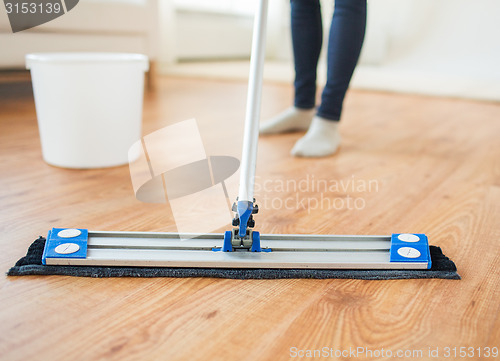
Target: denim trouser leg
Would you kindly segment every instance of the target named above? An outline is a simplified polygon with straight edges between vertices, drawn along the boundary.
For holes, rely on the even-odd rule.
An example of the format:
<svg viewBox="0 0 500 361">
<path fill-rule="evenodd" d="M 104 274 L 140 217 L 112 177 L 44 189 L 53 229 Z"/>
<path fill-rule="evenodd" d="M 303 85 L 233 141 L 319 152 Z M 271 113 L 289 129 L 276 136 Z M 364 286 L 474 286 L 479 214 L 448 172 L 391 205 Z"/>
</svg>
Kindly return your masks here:
<svg viewBox="0 0 500 361">
<path fill-rule="evenodd" d="M 323 91 L 321 100 L 321 104 L 318 110 L 318 115 L 324 118 L 334 120 L 340 120 L 343 101 L 353 73 L 359 58 L 365 34 L 366 20 L 366 0 L 335 0 L 335 8 L 329 35 L 328 54 L 327 82 Z"/>
<path fill-rule="evenodd" d="M 360 53 L 364 38 L 366 23 L 366 0 L 335 0 L 335 9 L 330 29 L 328 47 L 327 82 L 323 91 L 320 106 L 318 110 L 318 115 L 324 118 L 339 121 L 341 114 L 343 101 Z M 315 104 L 316 80 L 316 69 L 321 48 L 322 36 L 321 13 L 319 0 L 291 0 L 292 18 L 292 41 L 294 53 L 296 77 L 295 82 L 295 106 L 299 108 L 312 108 Z"/>
<path fill-rule="evenodd" d="M 319 0 L 291 0 L 291 19 L 292 41 L 296 76 L 294 84 L 295 88 L 295 100 L 294 104 L 296 108 L 309 109 L 314 108 L 316 104 L 316 73 L 318 61 L 322 45 L 322 22 L 320 5 Z"/>
</svg>

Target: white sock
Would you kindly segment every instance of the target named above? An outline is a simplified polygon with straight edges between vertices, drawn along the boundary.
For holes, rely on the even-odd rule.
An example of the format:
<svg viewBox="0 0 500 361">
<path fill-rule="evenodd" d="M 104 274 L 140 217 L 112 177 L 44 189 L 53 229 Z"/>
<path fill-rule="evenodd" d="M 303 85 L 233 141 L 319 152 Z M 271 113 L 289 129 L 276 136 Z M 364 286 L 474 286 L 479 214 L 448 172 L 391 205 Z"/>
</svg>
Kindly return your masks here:
<svg viewBox="0 0 500 361">
<path fill-rule="evenodd" d="M 302 138 L 297 141 L 291 152 L 292 155 L 302 157 L 324 157 L 335 153 L 340 143 L 340 136 L 338 129 L 339 122 L 330 120 L 317 116 L 315 116 L 312 121 L 308 131 Z"/>
<path fill-rule="evenodd" d="M 315 109 L 301 109 L 294 107 L 290 107 L 284 111 L 260 126 L 260 134 L 273 134 L 305 130 L 308 128 L 315 113 Z"/>
</svg>

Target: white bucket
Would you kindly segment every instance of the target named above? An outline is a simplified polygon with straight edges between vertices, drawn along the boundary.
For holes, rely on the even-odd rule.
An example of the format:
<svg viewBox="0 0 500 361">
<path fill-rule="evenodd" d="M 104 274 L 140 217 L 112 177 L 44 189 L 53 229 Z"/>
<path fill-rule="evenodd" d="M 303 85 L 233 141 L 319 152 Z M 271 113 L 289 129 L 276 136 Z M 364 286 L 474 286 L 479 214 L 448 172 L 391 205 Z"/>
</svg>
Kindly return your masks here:
<svg viewBox="0 0 500 361">
<path fill-rule="evenodd" d="M 140 54 L 106 53 L 42 53 L 26 55 L 26 66 L 31 72 L 43 157 L 46 162 L 52 165 L 69 168 L 96 168 L 116 166 L 128 163 L 128 150 L 132 144 L 141 138 L 141 127 L 144 84 L 144 74 L 149 68 L 148 57 Z"/>
</svg>

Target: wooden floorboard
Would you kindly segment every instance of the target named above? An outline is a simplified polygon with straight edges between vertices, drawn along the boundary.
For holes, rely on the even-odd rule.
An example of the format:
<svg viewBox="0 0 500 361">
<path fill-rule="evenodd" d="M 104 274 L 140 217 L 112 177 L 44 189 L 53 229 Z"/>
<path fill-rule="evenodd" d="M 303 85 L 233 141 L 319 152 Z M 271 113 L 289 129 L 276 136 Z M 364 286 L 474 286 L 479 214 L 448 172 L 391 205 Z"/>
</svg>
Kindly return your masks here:
<svg viewBox="0 0 500 361">
<path fill-rule="evenodd" d="M 0 282 L 0 360 L 293 360 L 293 347 L 301 350 L 366 348 L 372 350 L 422 350 L 421 360 L 437 360 L 429 355 L 429 349 L 439 348 L 439 359 L 461 359 L 456 357 L 445 358 L 445 347 L 475 347 L 476 356 L 462 359 L 477 359 L 477 347 L 500 347 L 500 251 L 500 104 L 472 101 L 351 90 L 346 100 L 341 128 L 342 144 L 337 156 L 321 159 L 296 159 L 288 154 L 300 134 L 261 137 L 259 145 L 257 202 L 262 209 L 256 217 L 258 230 L 265 233 L 386 234 L 401 232 L 422 232 L 456 262 L 462 280 L 404 280 L 386 281 L 290 279 L 286 280 L 234 280 L 203 278 L 181 279 L 164 278 L 152 279 L 125 278 L 101 279 L 49 276 L 3 277 Z M 24 254 L 32 241 L 53 227 L 77 227 L 108 231 L 176 231 L 171 211 L 166 204 L 143 204 L 135 199 L 127 166 L 89 170 L 71 170 L 48 166 L 42 159 L 34 104 L 29 84 L 0 84 L 0 267 L 5 272 Z M 163 78 L 145 98 L 143 135 L 195 116 L 208 155 L 239 155 L 247 87 L 244 82 L 171 78 Z M 292 87 L 269 83 L 264 86 L 262 116 L 269 117 L 291 104 Z M 390 357 L 347 356 L 341 359 L 413 359 Z M 235 195 L 237 176 L 226 181 L 231 195 Z M 348 201 L 357 201 L 358 207 L 348 206 Z"/>
</svg>

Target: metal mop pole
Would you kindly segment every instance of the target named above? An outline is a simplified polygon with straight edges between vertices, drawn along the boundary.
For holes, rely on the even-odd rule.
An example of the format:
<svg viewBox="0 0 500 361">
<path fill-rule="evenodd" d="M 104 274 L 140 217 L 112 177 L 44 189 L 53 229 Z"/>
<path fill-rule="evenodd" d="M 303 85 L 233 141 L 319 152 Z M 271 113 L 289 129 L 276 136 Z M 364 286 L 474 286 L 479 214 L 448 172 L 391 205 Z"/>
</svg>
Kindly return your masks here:
<svg viewBox="0 0 500 361">
<path fill-rule="evenodd" d="M 256 165 L 259 124 L 264 62 L 267 19 L 268 0 L 261 0 L 254 20 L 254 28 L 250 67 L 248 91 L 243 143 L 241 160 L 240 177 L 238 200 L 243 201 L 253 202 L 254 184 Z"/>
<path fill-rule="evenodd" d="M 254 29 L 251 56 L 247 103 L 241 161 L 239 190 L 236 210 L 238 215 L 233 222 L 233 226 L 239 227 L 234 235 L 238 238 L 233 244 L 245 247 L 249 247 L 252 243 L 251 237 L 247 227 L 253 227 L 253 223 L 252 214 L 257 212 L 257 208 L 253 203 L 258 137 L 262 87 L 267 19 L 268 0 L 260 0 L 254 21 Z M 255 242 L 256 249 L 260 249 L 259 242 Z M 256 236 L 258 239 L 258 232 Z"/>
</svg>

